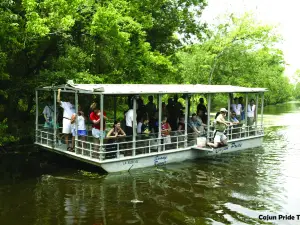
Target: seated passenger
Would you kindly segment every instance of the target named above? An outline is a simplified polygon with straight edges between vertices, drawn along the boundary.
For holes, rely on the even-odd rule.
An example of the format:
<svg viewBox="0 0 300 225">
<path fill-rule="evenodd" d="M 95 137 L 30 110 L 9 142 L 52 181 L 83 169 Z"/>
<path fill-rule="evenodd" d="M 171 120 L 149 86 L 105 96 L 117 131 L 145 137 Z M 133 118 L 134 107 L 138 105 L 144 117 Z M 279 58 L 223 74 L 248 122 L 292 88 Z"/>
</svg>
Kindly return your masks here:
<svg viewBox="0 0 300 225">
<path fill-rule="evenodd" d="M 149 120 L 147 119 L 146 118 L 143 122 L 141 129 L 142 134 L 145 134 L 147 137 L 149 133 L 150 133 L 149 126 Z"/>
<path fill-rule="evenodd" d="M 121 125 L 119 121 L 115 121 L 112 129 L 108 132 L 107 137 L 107 138 L 111 138 L 122 137 L 126 136 L 126 135 L 122 128 L 121 129 Z"/>
<path fill-rule="evenodd" d="M 191 132 L 195 133 L 197 136 L 200 135 L 204 133 L 204 128 L 206 125 L 202 123 L 202 122 L 197 116 L 195 113 L 193 113 L 191 118 L 188 124 Z"/>
<path fill-rule="evenodd" d="M 177 131 L 179 131 L 184 132 L 185 130 L 185 118 L 184 117 L 180 117 L 179 119 Z"/>
<path fill-rule="evenodd" d="M 215 122 L 214 139 L 214 143 L 207 143 L 207 145 L 208 145 L 215 148 L 227 145 L 227 138 L 224 133 L 227 127 L 228 126 L 232 123 L 225 120 L 227 111 L 225 108 L 221 108 L 220 111 L 220 113 L 216 119 Z"/>
<path fill-rule="evenodd" d="M 106 152 L 115 151 L 117 150 L 117 145 L 112 143 L 116 143 L 117 142 L 117 138 L 127 136 L 121 127 L 121 123 L 119 121 L 115 121 L 113 127 L 107 134 L 108 142 L 107 140 Z M 105 154 L 105 158 L 114 158 L 116 157 L 116 153 L 114 152 L 112 153 L 107 153 Z"/>
</svg>

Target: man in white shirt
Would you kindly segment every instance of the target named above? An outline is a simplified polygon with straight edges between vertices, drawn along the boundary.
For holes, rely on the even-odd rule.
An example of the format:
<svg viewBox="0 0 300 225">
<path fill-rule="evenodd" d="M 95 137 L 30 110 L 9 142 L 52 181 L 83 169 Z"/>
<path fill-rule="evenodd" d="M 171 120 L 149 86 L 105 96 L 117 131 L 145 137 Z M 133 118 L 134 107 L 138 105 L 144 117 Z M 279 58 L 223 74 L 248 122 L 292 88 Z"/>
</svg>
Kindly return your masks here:
<svg viewBox="0 0 300 225">
<path fill-rule="evenodd" d="M 67 145 L 68 147 L 69 143 L 69 136 L 71 133 L 71 120 L 72 116 L 75 112 L 75 108 L 73 104 L 69 102 L 67 102 L 61 101 L 60 96 L 61 89 L 58 89 L 57 100 L 58 103 L 60 103 L 60 106 L 64 109 L 63 114 L 63 126 L 62 133 L 64 134 L 65 138 L 65 142 Z"/>
<path fill-rule="evenodd" d="M 254 103 L 254 99 L 251 99 L 250 102 L 250 104 L 248 104 L 247 111 L 247 125 L 251 127 L 254 123 L 256 120 L 256 107 Z"/>
<path fill-rule="evenodd" d="M 134 135 L 133 134 L 133 120 L 134 122 L 133 115 L 133 110 L 131 107 L 127 112 L 125 117 L 126 125 L 125 132 L 127 135 L 128 136 Z"/>
</svg>

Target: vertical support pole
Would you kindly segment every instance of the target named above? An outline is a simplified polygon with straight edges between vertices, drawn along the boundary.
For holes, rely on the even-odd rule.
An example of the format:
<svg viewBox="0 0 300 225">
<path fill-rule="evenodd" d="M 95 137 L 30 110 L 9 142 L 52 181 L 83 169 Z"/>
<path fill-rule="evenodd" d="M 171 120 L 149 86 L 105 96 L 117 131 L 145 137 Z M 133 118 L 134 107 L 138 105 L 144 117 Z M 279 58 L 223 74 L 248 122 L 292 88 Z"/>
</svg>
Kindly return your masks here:
<svg viewBox="0 0 300 225">
<path fill-rule="evenodd" d="M 260 120 L 261 124 L 261 128 L 263 131 L 263 117 L 264 103 L 264 93 L 262 93 L 261 100 L 261 122 Z"/>
<path fill-rule="evenodd" d="M 188 94 L 186 94 L 185 99 L 185 131 L 184 135 L 185 134 L 184 138 L 185 142 L 184 143 L 184 147 L 187 148 L 188 142 L 188 132 L 187 134 L 188 126 L 188 120 L 189 116 L 188 118 L 189 114 L 188 116 L 189 112 L 189 98 Z"/>
<path fill-rule="evenodd" d="M 117 100 L 115 95 L 113 96 L 114 100 L 114 121 L 116 121 L 116 100 Z"/>
<path fill-rule="evenodd" d="M 256 93 L 256 97 L 255 108 L 255 120 L 256 118 L 255 125 L 255 135 L 259 134 L 258 133 L 257 130 L 258 132 L 258 121 L 257 123 L 258 119 L 258 96 L 259 98 L 258 93 Z"/>
<path fill-rule="evenodd" d="M 133 127 L 133 133 L 132 142 L 133 154 L 131 155 L 135 156 L 136 154 L 136 132 L 137 134 L 136 125 L 136 116 L 137 104 L 136 97 L 138 96 L 133 96 L 133 125 L 132 129 Z"/>
<path fill-rule="evenodd" d="M 100 161 L 104 158 L 104 154 L 103 156 L 104 151 L 103 142 L 105 137 L 104 136 L 104 131 L 105 133 L 104 126 L 104 116 L 103 118 L 104 112 L 104 95 L 102 94 L 100 94 L 100 112 L 101 110 L 100 119 L 100 135 L 101 133 L 100 138 Z"/>
<path fill-rule="evenodd" d="M 162 96 L 160 93 L 158 96 L 158 118 L 159 116 L 158 121 L 158 144 L 159 142 L 158 148 L 158 152 L 162 151 L 161 150 L 161 137 L 162 137 L 161 133 L 161 129 L 162 113 Z"/>
<path fill-rule="evenodd" d="M 207 102 L 208 100 L 207 109 L 207 118 L 208 116 L 207 121 L 207 141 L 209 141 L 210 129 L 210 119 L 211 103 L 211 95 L 212 94 L 208 93 L 208 97 Z"/>
<path fill-rule="evenodd" d="M 246 93 L 246 97 L 245 108 L 245 122 L 246 128 L 245 137 L 247 133 L 247 136 L 249 136 L 249 132 L 248 121 L 247 122 L 248 118 L 248 93 Z"/>
<path fill-rule="evenodd" d="M 53 94 L 54 102 L 54 109 L 53 122 L 54 138 L 53 146 L 56 147 L 57 135 L 57 107 L 56 109 L 57 105 L 56 92 L 54 89 L 54 96 Z"/>
<path fill-rule="evenodd" d="M 75 128 L 76 135 L 75 138 L 75 153 L 78 153 L 78 93 L 79 92 L 75 91 L 75 115 L 76 113 Z"/>
<path fill-rule="evenodd" d="M 227 121 L 230 121 L 230 115 L 231 111 L 230 108 L 231 104 L 230 106 L 231 101 L 230 92 L 228 95 L 228 110 L 227 117 Z M 232 127 L 227 127 L 228 132 L 228 136 L 229 140 L 232 139 L 232 134 L 233 130 L 232 132 Z"/>
<path fill-rule="evenodd" d="M 231 101 L 230 92 L 228 95 L 228 112 L 227 119 L 229 122 L 230 118 L 230 113 L 231 109 L 230 111 L 231 104 L 230 106 Z"/>
<path fill-rule="evenodd" d="M 38 101 L 38 91 L 37 89 L 35 94 L 36 106 L 36 115 L 35 128 L 36 132 L 35 133 L 36 137 L 35 140 L 37 143 L 38 131 L 38 119 L 39 113 L 38 106 L 39 108 Z M 40 134 L 41 136 L 41 133 Z"/>
</svg>

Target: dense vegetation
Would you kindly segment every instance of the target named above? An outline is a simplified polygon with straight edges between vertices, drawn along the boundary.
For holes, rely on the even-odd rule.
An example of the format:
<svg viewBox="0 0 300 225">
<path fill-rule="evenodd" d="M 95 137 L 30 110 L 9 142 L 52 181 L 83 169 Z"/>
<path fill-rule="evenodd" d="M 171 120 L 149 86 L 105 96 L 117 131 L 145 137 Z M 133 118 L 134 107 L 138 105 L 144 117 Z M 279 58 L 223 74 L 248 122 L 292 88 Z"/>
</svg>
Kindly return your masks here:
<svg viewBox="0 0 300 225">
<path fill-rule="evenodd" d="M 33 135 L 34 88 L 40 86 L 65 83 L 69 79 L 84 83 L 198 83 L 227 84 L 268 87 L 270 91 L 266 99 L 268 104 L 286 101 L 292 96 L 292 90 L 287 80 L 283 75 L 284 63 L 282 52 L 274 47 L 279 40 L 270 27 L 257 24 L 247 15 L 243 18 L 236 18 L 232 16 L 217 27 L 210 27 L 198 21 L 207 3 L 205 0 L 63 0 L 1 0 L 0 5 L 0 96 L 1 102 L 0 113 L 0 145 L 18 139 L 30 142 Z M 195 39 L 197 44 L 191 45 Z"/>
</svg>

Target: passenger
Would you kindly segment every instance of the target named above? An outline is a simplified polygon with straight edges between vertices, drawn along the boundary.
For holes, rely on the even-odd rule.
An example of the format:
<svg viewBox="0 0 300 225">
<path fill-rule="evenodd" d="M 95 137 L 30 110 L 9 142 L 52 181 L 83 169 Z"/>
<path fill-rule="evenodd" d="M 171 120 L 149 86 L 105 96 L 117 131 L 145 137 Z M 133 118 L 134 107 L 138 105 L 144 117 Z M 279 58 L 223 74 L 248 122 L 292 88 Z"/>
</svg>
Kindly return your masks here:
<svg viewBox="0 0 300 225">
<path fill-rule="evenodd" d="M 90 114 L 90 119 L 92 122 L 92 135 L 94 138 L 94 142 L 97 144 L 99 144 L 100 139 L 104 139 L 106 136 L 106 132 L 105 132 L 107 116 L 105 110 L 103 113 L 103 128 L 99 126 L 101 126 L 101 112 L 99 108 L 96 103 L 93 103 L 90 108 L 93 110 Z M 99 150 L 98 149 L 98 148 L 95 144 L 95 151 Z"/>
<path fill-rule="evenodd" d="M 178 95 L 175 95 L 173 99 L 174 109 L 174 124 L 173 126 L 171 125 L 173 128 L 173 130 L 177 130 L 178 126 L 178 124 L 179 118 L 181 114 L 181 110 L 185 109 L 184 108 L 180 102 L 178 100 Z"/>
<path fill-rule="evenodd" d="M 143 118 L 143 122 L 141 128 L 141 134 L 142 134 L 140 138 L 141 140 L 146 139 L 150 138 L 149 137 L 150 132 L 149 127 L 149 121 L 146 116 L 144 120 Z M 139 148 L 139 152 L 141 152 L 143 154 L 148 151 L 149 151 L 149 143 L 148 141 L 139 141 L 138 145 L 137 145 Z M 146 147 L 147 145 L 148 147 Z"/>
<path fill-rule="evenodd" d="M 52 104 L 51 103 L 50 99 L 48 99 L 45 107 L 44 108 L 43 113 L 45 120 L 44 128 L 53 128 L 53 121 L 54 109 L 54 105 Z"/>
<path fill-rule="evenodd" d="M 236 116 L 239 121 L 241 120 L 241 116 L 242 106 L 239 102 L 238 98 L 236 96 L 234 99 L 234 103 L 232 104 L 231 105 L 232 110 L 236 113 Z"/>
<path fill-rule="evenodd" d="M 107 137 L 110 138 L 122 137 L 126 136 L 126 133 L 122 130 L 121 125 L 122 124 L 118 121 L 115 121 L 112 129 L 108 132 Z"/>
<path fill-rule="evenodd" d="M 199 104 L 197 106 L 197 113 L 198 117 L 200 113 L 201 116 L 200 117 L 204 124 L 207 124 L 207 109 L 205 105 L 204 104 L 204 99 L 202 98 L 199 99 Z"/>
<path fill-rule="evenodd" d="M 137 101 L 137 112 L 136 110 L 137 118 L 139 118 L 144 117 L 147 112 L 146 111 L 146 106 L 145 106 L 142 98 L 138 98 Z"/>
<path fill-rule="evenodd" d="M 240 122 L 245 120 L 245 108 L 243 102 L 243 97 L 239 97 L 238 101 L 241 106 L 242 106 L 241 109 L 241 118 Z"/>
<path fill-rule="evenodd" d="M 256 120 L 256 107 L 254 103 L 255 103 L 254 99 L 251 99 L 250 102 L 250 104 L 248 104 L 247 113 L 247 125 L 251 127 L 252 127 L 254 123 Z"/>
<path fill-rule="evenodd" d="M 175 128 L 177 127 L 177 116 L 175 112 L 175 108 L 174 103 L 172 98 L 169 98 L 168 101 L 168 105 L 166 106 L 168 114 L 167 115 L 168 122 L 172 128 L 173 127 L 176 130 Z"/>
<path fill-rule="evenodd" d="M 161 134 L 163 138 L 165 144 L 170 144 L 171 142 L 171 140 L 170 133 L 172 129 L 170 125 L 167 121 L 167 116 L 163 116 L 162 119 L 161 130 Z"/>
<path fill-rule="evenodd" d="M 133 122 L 137 123 L 136 122 L 136 119 L 133 118 L 133 112 L 132 105 L 130 105 L 129 109 L 126 114 L 125 118 L 126 122 L 126 127 L 125 131 L 128 136 L 132 136 L 133 134 Z"/>
<path fill-rule="evenodd" d="M 144 133 L 147 137 L 150 132 L 149 125 L 149 121 L 150 120 L 146 119 L 144 121 L 143 119 L 143 124 L 141 128 L 142 132 L 143 135 Z"/>
<path fill-rule="evenodd" d="M 117 150 L 117 145 L 112 143 L 116 143 L 117 142 L 117 138 L 121 137 L 125 137 L 126 135 L 124 131 L 123 131 L 121 127 L 121 123 L 119 121 L 115 121 L 112 129 L 108 132 L 107 136 L 108 140 L 108 144 L 106 148 L 106 152 L 115 151 Z M 106 157 L 104 158 L 114 158 L 116 157 L 116 153 L 114 152 L 112 153 L 106 153 L 105 155 Z"/>
<path fill-rule="evenodd" d="M 203 111 L 201 110 L 199 110 L 197 116 L 197 118 L 201 123 L 202 124 L 205 126 L 207 125 L 203 122 L 202 118 L 205 118 L 207 116 L 203 116 Z"/>
<path fill-rule="evenodd" d="M 179 120 L 177 131 L 185 131 L 185 118 L 181 116 Z"/>
<path fill-rule="evenodd" d="M 230 122 L 234 125 L 238 125 L 239 123 L 238 119 L 236 118 L 236 114 L 233 110 L 230 114 Z"/>
<path fill-rule="evenodd" d="M 149 122 L 150 130 L 154 129 L 153 125 L 155 124 L 155 114 L 157 110 L 156 111 L 156 106 L 153 102 L 153 96 L 151 95 L 149 96 L 148 97 L 148 103 L 146 105 L 146 112 L 148 116 L 149 120 Z"/>
<path fill-rule="evenodd" d="M 143 121 L 143 117 L 138 117 L 137 132 L 137 134 L 142 134 L 142 129 Z"/>
<path fill-rule="evenodd" d="M 233 110 L 230 114 L 230 120 L 229 120 L 232 124 L 232 131 L 231 129 L 232 134 L 232 138 L 236 138 L 238 137 L 238 133 L 240 133 L 241 132 L 240 127 L 241 126 L 238 126 L 240 123 L 236 117 L 236 114 Z"/>
<path fill-rule="evenodd" d="M 216 119 L 216 123 L 214 133 L 214 143 L 207 143 L 207 145 L 208 145 L 215 148 L 222 146 L 227 145 L 227 138 L 224 133 L 226 129 L 227 126 L 231 125 L 231 122 L 229 122 L 225 120 L 227 111 L 225 108 L 221 108 L 220 111 L 220 113 Z"/>
<path fill-rule="evenodd" d="M 71 133 L 71 118 L 74 113 L 75 113 L 75 109 L 73 104 L 70 101 L 71 101 L 74 99 L 71 97 L 69 102 L 67 102 L 61 101 L 61 89 L 58 89 L 57 97 L 57 101 L 63 109 L 63 127 L 62 132 L 64 135 L 65 139 L 65 143 L 69 148 L 69 136 Z"/>
<path fill-rule="evenodd" d="M 188 124 L 189 126 L 190 132 L 192 132 L 197 136 L 202 135 L 200 134 L 204 134 L 204 128 L 207 126 L 201 122 L 195 113 L 193 113 L 191 118 Z"/>
<path fill-rule="evenodd" d="M 149 120 L 149 128 L 150 132 L 154 134 L 157 133 L 158 133 L 158 124 L 159 114 L 157 110 L 154 115 L 154 117 L 152 121 Z"/>
<path fill-rule="evenodd" d="M 85 141 L 86 141 L 87 132 L 85 123 L 86 119 L 86 118 L 84 115 L 83 111 L 82 111 L 80 106 L 78 106 L 78 123 L 77 125 L 78 137 L 82 142 L 79 142 L 83 148 L 85 148 L 85 144 L 83 142 Z M 69 147 L 67 150 L 74 152 L 75 145 L 76 127 L 76 114 L 74 113 L 71 118 L 72 134 L 72 147 Z"/>
<path fill-rule="evenodd" d="M 183 145 L 185 138 L 183 135 L 185 134 L 185 118 L 183 114 L 182 116 L 180 116 L 178 124 L 177 133 L 178 137 L 179 135 L 178 139 L 177 139 L 180 144 L 181 147 L 184 147 L 181 145 Z"/>
</svg>

